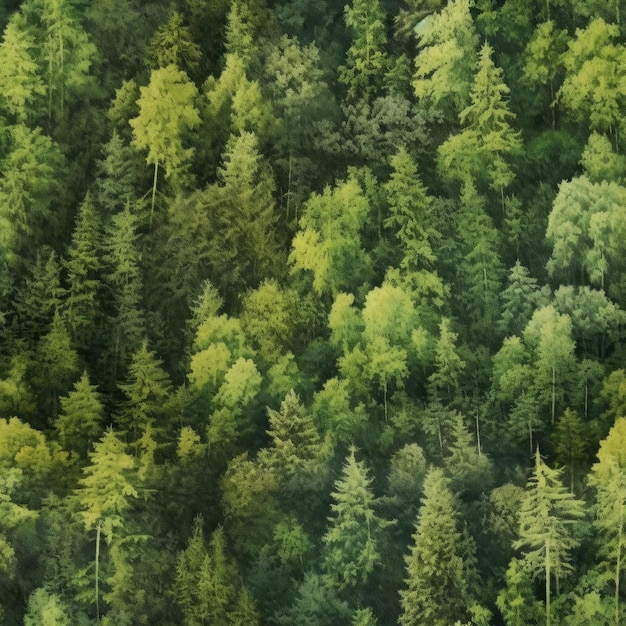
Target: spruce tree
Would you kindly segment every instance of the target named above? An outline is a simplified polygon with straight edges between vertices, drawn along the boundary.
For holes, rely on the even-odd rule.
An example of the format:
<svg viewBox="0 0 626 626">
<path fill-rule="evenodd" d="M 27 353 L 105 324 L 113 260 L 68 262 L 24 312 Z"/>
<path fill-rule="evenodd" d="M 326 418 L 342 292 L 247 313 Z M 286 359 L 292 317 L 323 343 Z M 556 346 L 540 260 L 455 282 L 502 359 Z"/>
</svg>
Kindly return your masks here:
<svg viewBox="0 0 626 626">
<path fill-rule="evenodd" d="M 331 494 L 334 502 L 331 506 L 333 516 L 329 518 L 330 527 L 323 538 L 324 547 L 323 566 L 338 589 L 358 590 L 368 580 L 380 558 L 380 547 L 381 531 L 390 524 L 378 516 L 375 511 L 376 503 L 371 487 L 371 481 L 363 461 L 357 461 L 355 457 L 355 449 L 352 447 L 343 468 L 342 476 L 335 484 L 335 491 Z"/>
<path fill-rule="evenodd" d="M 464 620 L 469 612 L 468 592 L 462 544 L 462 535 L 458 528 L 459 519 L 454 498 L 442 470 L 431 467 L 424 482 L 424 494 L 417 520 L 410 554 L 405 557 L 407 568 L 406 589 L 400 592 L 402 613 L 399 619 L 400 626 L 418 626 L 425 624 L 432 626 L 448 626 L 458 620 Z"/>
<path fill-rule="evenodd" d="M 534 578 L 543 577 L 545 585 L 546 626 L 551 625 L 551 585 L 553 576 L 560 580 L 572 570 L 571 561 L 571 553 L 579 544 L 571 529 L 572 524 L 583 516 L 583 503 L 575 498 L 561 483 L 561 471 L 549 468 L 541 458 L 537 446 L 533 472 L 527 483 L 526 494 L 521 506 L 520 515 L 519 539 L 514 543 L 514 547 L 522 550 L 522 559 L 525 567 Z"/>
</svg>

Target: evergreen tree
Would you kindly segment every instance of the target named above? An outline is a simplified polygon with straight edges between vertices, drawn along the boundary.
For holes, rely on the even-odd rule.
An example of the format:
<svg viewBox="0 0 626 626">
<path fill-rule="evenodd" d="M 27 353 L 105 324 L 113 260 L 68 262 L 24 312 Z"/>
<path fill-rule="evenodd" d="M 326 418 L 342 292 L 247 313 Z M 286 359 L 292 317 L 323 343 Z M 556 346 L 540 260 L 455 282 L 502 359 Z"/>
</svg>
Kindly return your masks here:
<svg viewBox="0 0 626 626">
<path fill-rule="evenodd" d="M 81 349 L 98 342 L 97 332 L 101 317 L 100 299 L 102 286 L 101 274 L 102 266 L 102 237 L 100 217 L 89 193 L 80 206 L 70 244 L 64 264 L 66 272 L 67 292 L 62 312 L 75 342 Z"/>
<path fill-rule="evenodd" d="M 82 378 L 74 384 L 74 388 L 68 396 L 60 398 L 61 412 L 55 424 L 61 442 L 65 449 L 77 451 L 85 460 L 92 444 L 102 431 L 102 424 L 104 416 L 104 410 L 95 385 L 91 385 L 87 373 L 83 372 Z"/>
<path fill-rule="evenodd" d="M 464 128 L 460 134 L 454 135 L 439 147 L 439 168 L 444 178 L 465 181 L 469 179 L 488 182 L 491 188 L 500 192 L 504 204 L 503 190 L 510 185 L 514 178 L 508 159 L 521 151 L 521 140 L 518 131 L 513 130 L 510 123 L 515 118 L 506 101 L 509 91 L 502 78 L 502 70 L 494 65 L 493 58 L 493 50 L 489 44 L 485 44 L 480 53 L 477 73 L 471 91 L 471 104 L 461 111 L 459 119 Z"/>
<path fill-rule="evenodd" d="M 405 558 L 407 566 L 407 589 L 400 591 L 402 612 L 398 622 L 403 626 L 416 626 L 427 623 L 433 626 L 448 626 L 456 621 L 465 619 L 468 611 L 468 589 L 462 552 L 462 536 L 458 529 L 459 521 L 454 499 L 442 470 L 431 467 L 424 482 L 424 495 L 417 520 L 410 554 Z"/>
<path fill-rule="evenodd" d="M 135 441 L 148 426 L 152 426 L 159 432 L 164 432 L 166 427 L 162 420 L 166 415 L 166 405 L 171 392 L 171 383 L 168 375 L 163 369 L 161 361 L 157 358 L 154 352 L 149 350 L 145 340 L 135 353 L 129 366 L 127 381 L 118 386 L 124 395 L 123 407 L 118 419 L 120 425 L 131 439 Z"/>
<path fill-rule="evenodd" d="M 457 353 L 455 344 L 457 339 L 457 334 L 450 329 L 450 320 L 444 317 L 439 325 L 440 335 L 435 346 L 435 371 L 428 379 L 430 389 L 435 398 L 443 399 L 449 403 L 454 401 L 459 387 L 459 377 L 465 367 L 465 363 Z"/>
<path fill-rule="evenodd" d="M 99 205 L 105 209 L 107 215 L 112 215 L 131 204 L 135 198 L 134 187 L 135 174 L 132 149 L 128 146 L 118 132 L 114 130 L 110 140 L 102 147 L 103 159 L 98 162 L 98 174 L 96 198 Z"/>
<path fill-rule="evenodd" d="M 346 24 L 352 31 L 351 45 L 347 52 L 346 65 L 339 68 L 339 79 L 347 88 L 348 98 L 353 101 L 371 101 L 381 88 L 383 78 L 387 69 L 388 61 L 385 49 L 386 45 L 385 20 L 383 9 L 379 0 L 353 0 L 352 4 L 345 7 L 345 18 Z"/>
<path fill-rule="evenodd" d="M 542 577 L 545 581 L 546 626 L 551 625 L 551 588 L 552 578 L 561 579 L 572 570 L 570 553 L 579 543 L 571 529 L 571 525 L 583 516 L 583 503 L 575 498 L 561 483 L 561 472 L 548 467 L 541 458 L 537 447 L 533 472 L 527 483 L 526 494 L 521 506 L 520 515 L 519 539 L 515 542 L 514 547 L 522 549 L 524 567 L 530 572 L 533 578 Z"/>
</svg>

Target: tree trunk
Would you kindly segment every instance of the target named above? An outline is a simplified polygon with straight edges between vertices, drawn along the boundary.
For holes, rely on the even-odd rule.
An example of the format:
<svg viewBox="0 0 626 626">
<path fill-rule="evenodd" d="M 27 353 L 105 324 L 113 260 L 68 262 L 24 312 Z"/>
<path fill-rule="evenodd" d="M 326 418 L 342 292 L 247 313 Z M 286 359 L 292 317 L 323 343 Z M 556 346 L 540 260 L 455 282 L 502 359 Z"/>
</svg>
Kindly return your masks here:
<svg viewBox="0 0 626 626">
<path fill-rule="evenodd" d="M 550 613 L 551 609 L 550 602 L 550 553 L 549 544 L 546 544 L 546 568 L 545 566 L 546 574 L 546 626 L 551 626 L 551 618 Z"/>
<path fill-rule="evenodd" d="M 619 626 L 620 621 L 619 600 L 620 577 L 622 541 L 623 527 L 623 504 L 620 507 L 620 518 L 618 530 L 618 546 L 615 576 L 615 625 Z"/>
<path fill-rule="evenodd" d="M 153 182 L 152 197 L 151 203 L 150 220 L 150 229 L 152 226 L 152 222 L 155 203 L 155 199 L 157 187 L 158 170 L 159 164 L 158 159 L 155 164 L 154 178 Z"/>
<path fill-rule="evenodd" d="M 479 419 L 478 412 L 476 414 L 476 425 L 477 445 L 478 453 L 479 457 L 482 456 L 481 444 L 480 433 Z"/>
<path fill-rule="evenodd" d="M 555 414 L 556 400 L 556 367 L 553 366 L 552 371 L 552 393 L 551 416 L 551 424 L 554 425 Z"/>
<path fill-rule="evenodd" d="M 100 522 L 98 522 L 96 528 L 96 542 L 95 565 L 95 585 L 96 603 L 96 607 L 97 623 L 101 622 L 100 621 L 99 606 L 99 558 L 100 548 L 101 526 Z"/>
</svg>

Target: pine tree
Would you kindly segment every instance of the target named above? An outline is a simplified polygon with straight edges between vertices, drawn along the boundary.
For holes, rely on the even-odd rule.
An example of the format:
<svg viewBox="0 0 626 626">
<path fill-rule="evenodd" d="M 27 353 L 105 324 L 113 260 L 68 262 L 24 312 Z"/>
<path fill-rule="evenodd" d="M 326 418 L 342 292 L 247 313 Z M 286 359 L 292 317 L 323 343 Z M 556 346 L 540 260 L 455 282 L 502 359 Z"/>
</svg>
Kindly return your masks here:
<svg viewBox="0 0 626 626">
<path fill-rule="evenodd" d="M 66 272 L 67 293 L 63 308 L 63 316 L 77 345 L 83 348 L 98 341 L 96 331 L 100 322 L 100 298 L 102 286 L 101 274 L 102 266 L 102 236 L 100 219 L 89 193 L 80 206 L 72 238 L 64 264 Z"/>
<path fill-rule="evenodd" d="M 389 63 L 385 49 L 386 45 L 385 16 L 379 0 L 353 0 L 352 4 L 345 7 L 345 18 L 346 24 L 352 31 L 351 45 L 347 52 L 346 65 L 339 68 L 339 80 L 347 87 L 348 97 L 353 102 L 372 101 L 379 92 Z"/>
<path fill-rule="evenodd" d="M 380 558 L 380 534 L 390 523 L 377 516 L 375 511 L 376 503 L 371 488 L 371 481 L 364 463 L 356 460 L 354 447 L 352 448 L 343 467 L 342 476 L 335 484 L 335 490 L 332 494 L 334 502 L 330 507 L 334 515 L 328 519 L 331 525 L 323 538 L 324 548 L 323 566 L 326 572 L 330 575 L 338 589 L 358 589 L 368 580 Z"/>
<path fill-rule="evenodd" d="M 458 390 L 459 384 L 459 377 L 465 367 L 465 362 L 461 359 L 457 353 L 455 344 L 457 339 L 457 334 L 450 329 L 450 320 L 444 317 L 439 325 L 440 335 L 437 341 L 435 351 L 435 371 L 428 379 L 429 386 L 433 395 L 437 398 L 445 400 L 449 403 L 454 400 Z"/>
<path fill-rule="evenodd" d="M 92 443 L 101 432 L 104 415 L 104 410 L 95 386 L 90 384 L 86 370 L 67 397 L 60 398 L 61 412 L 55 424 L 61 442 L 66 450 L 73 450 L 79 453 L 85 459 Z"/>
<path fill-rule="evenodd" d="M 125 397 L 121 413 L 118 418 L 119 424 L 133 441 L 137 440 L 146 427 L 150 425 L 158 431 L 165 430 L 165 425 L 160 421 L 166 416 L 166 409 L 165 405 L 171 393 L 171 383 L 168 375 L 163 369 L 161 361 L 157 358 L 154 352 L 149 350 L 145 340 L 134 354 L 128 372 L 127 382 L 118 385 Z"/>
<path fill-rule="evenodd" d="M 524 567 L 535 577 L 541 577 L 545 580 L 546 626 L 551 626 L 551 585 L 553 576 L 560 579 L 572 570 L 570 559 L 570 552 L 579 545 L 571 530 L 571 525 L 583 516 L 583 503 L 575 498 L 561 483 L 561 471 L 549 468 L 541 458 L 537 447 L 533 472 L 527 483 L 526 494 L 521 506 L 520 517 L 519 539 L 515 542 L 514 547 L 522 550 Z"/>
<path fill-rule="evenodd" d="M 132 149 L 128 146 L 118 132 L 114 130 L 110 140 L 102 147 L 103 159 L 97 162 L 98 167 L 97 190 L 95 196 L 98 203 L 105 211 L 107 215 L 112 215 L 130 205 L 135 198 L 134 186 L 135 172 Z"/>
<path fill-rule="evenodd" d="M 410 554 L 405 557 L 407 568 L 407 589 L 400 591 L 402 612 L 398 622 L 403 626 L 419 626 L 424 623 L 433 626 L 447 626 L 466 617 L 468 609 L 468 590 L 462 551 L 462 536 L 458 529 L 459 521 L 454 499 L 442 470 L 431 467 L 424 482 L 424 495 L 417 520 Z"/>
</svg>

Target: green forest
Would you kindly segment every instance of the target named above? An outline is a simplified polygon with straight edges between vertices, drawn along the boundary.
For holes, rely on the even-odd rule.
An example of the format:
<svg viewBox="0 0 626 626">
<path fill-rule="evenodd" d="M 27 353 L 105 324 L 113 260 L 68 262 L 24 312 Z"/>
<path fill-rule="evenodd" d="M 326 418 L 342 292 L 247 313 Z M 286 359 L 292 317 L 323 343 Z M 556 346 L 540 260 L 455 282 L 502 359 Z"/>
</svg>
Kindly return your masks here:
<svg viewBox="0 0 626 626">
<path fill-rule="evenodd" d="M 1 0 L 0 16 L 0 623 L 12 626 L 390 626 L 620 626 L 626 614 L 626 0 L 201 0 Z"/>
</svg>

